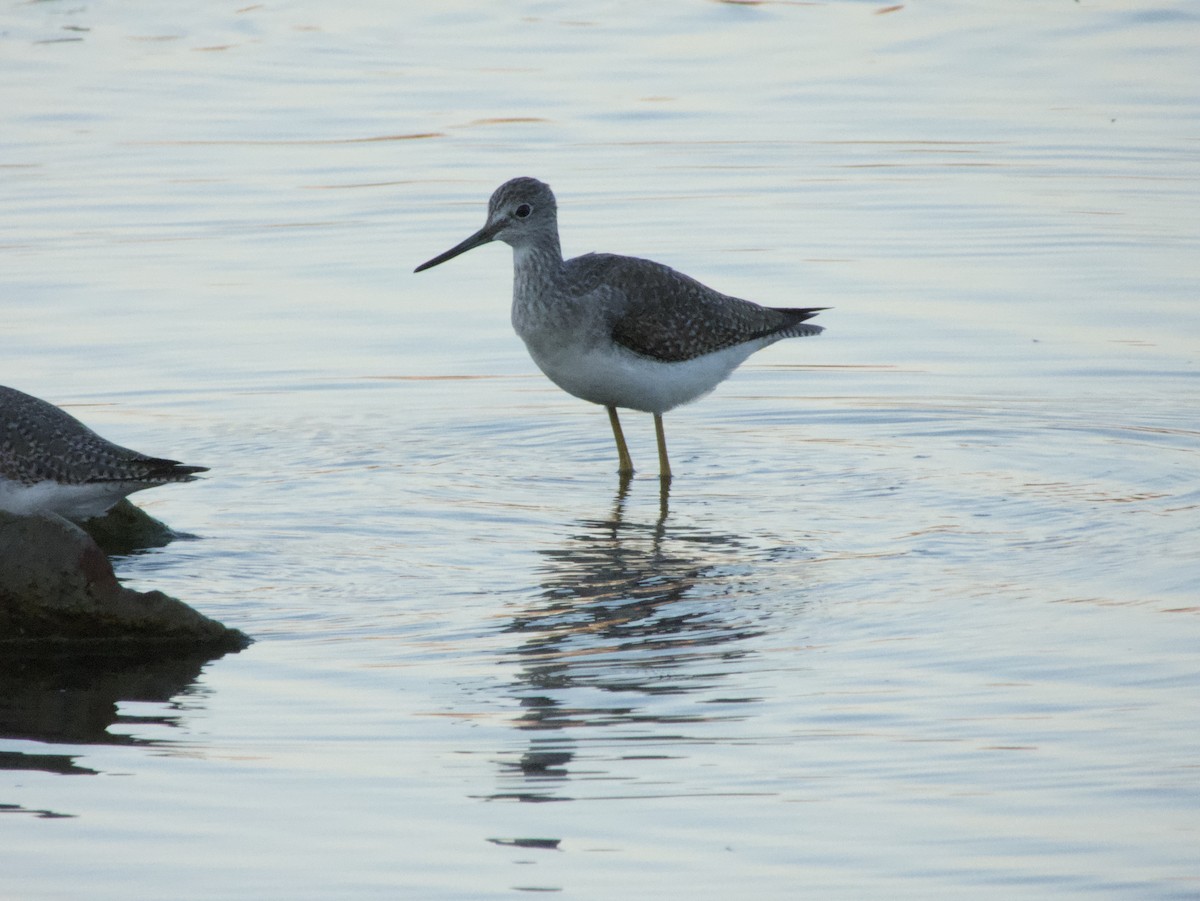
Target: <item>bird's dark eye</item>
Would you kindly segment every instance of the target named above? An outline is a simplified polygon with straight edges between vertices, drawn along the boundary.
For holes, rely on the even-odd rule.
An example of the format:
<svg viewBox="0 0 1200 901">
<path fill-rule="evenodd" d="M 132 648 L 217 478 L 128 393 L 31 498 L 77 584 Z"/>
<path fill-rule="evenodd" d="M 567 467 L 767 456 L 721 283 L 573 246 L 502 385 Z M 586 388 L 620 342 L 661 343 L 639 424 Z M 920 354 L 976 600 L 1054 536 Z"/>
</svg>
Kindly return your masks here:
<svg viewBox="0 0 1200 901">
<path fill-rule="evenodd" d="M 519 219 L 527 218 L 532 212 L 532 207 L 526 203 L 522 203 L 514 211 L 515 216 Z"/>
</svg>

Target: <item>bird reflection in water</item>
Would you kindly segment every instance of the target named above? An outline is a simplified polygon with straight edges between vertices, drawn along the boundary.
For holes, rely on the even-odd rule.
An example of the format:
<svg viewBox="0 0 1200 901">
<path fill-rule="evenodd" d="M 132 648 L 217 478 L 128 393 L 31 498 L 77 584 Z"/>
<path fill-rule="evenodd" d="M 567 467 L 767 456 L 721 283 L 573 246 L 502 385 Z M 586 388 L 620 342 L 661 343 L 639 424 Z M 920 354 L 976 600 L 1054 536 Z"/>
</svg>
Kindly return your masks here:
<svg viewBox="0 0 1200 901">
<path fill-rule="evenodd" d="M 658 517 L 642 523 L 625 515 L 630 481 L 623 479 L 608 517 L 580 521 L 563 546 L 544 550 L 542 590 L 505 628 L 521 641 L 510 653 L 520 661 L 515 694 L 523 708 L 514 725 L 527 734 L 527 747 L 516 757 L 502 760 L 503 789 L 491 798 L 534 802 L 570 799 L 558 793 L 570 776 L 567 767 L 577 752 L 580 728 L 618 727 L 621 735 L 605 732 L 606 741 L 667 737 L 661 727 L 710 722 L 735 717 L 684 705 L 652 702 L 655 697 L 711 690 L 748 650 L 744 641 L 764 633 L 755 611 L 738 609 L 739 573 L 745 570 L 747 550 L 738 538 L 693 527 L 668 525 L 668 480 L 661 481 Z"/>
<path fill-rule="evenodd" d="M 177 727 L 185 708 L 196 703 L 195 682 L 213 655 L 176 652 L 173 656 L 132 652 L 122 655 L 91 656 L 80 654 L 45 655 L 25 657 L 10 655 L 0 658 L 0 738 L 36 743 L 40 752 L 6 751 L 0 754 L 0 769 L 47 772 L 63 775 L 96 775 L 97 771 L 77 764 L 77 754 L 48 751 L 46 747 L 58 744 L 74 746 L 113 745 L 168 747 L 168 740 L 140 738 L 118 730 L 127 727 Z M 160 712 L 135 716 L 120 711 L 119 704 L 131 701 L 164 704 Z M 33 811 L 13 805 L 0 805 L 0 813 L 22 812 L 44 817 L 68 815 L 49 811 Z"/>
</svg>

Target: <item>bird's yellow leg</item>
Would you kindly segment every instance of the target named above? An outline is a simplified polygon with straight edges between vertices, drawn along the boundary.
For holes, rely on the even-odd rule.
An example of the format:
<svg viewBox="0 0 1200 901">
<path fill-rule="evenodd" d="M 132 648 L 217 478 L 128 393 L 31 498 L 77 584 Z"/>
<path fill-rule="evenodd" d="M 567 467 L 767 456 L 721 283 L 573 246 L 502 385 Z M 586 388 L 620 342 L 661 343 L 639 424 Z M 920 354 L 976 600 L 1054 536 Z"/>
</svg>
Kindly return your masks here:
<svg viewBox="0 0 1200 901">
<path fill-rule="evenodd" d="M 618 451 L 619 459 L 619 475 L 628 476 L 634 472 L 632 461 L 625 440 L 615 406 L 606 406 Z"/>
<path fill-rule="evenodd" d="M 660 479 L 667 481 L 671 479 L 672 475 L 667 452 L 663 422 L 661 414 L 655 413 L 654 418 L 658 450 L 660 471 Z"/>
</svg>

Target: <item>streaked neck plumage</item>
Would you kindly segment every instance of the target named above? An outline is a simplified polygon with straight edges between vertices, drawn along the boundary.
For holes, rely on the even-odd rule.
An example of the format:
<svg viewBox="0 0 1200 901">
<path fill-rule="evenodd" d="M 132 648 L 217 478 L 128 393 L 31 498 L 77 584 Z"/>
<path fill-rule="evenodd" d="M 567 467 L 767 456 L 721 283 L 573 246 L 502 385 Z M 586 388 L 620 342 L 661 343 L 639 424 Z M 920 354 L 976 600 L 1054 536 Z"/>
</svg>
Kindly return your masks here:
<svg viewBox="0 0 1200 901">
<path fill-rule="evenodd" d="M 523 337 L 527 337 L 531 330 L 551 324 L 556 318 L 554 314 L 564 295 L 562 281 L 563 261 L 556 224 L 552 223 L 550 227 L 513 247 L 514 279 L 512 317 L 514 329 Z"/>
</svg>

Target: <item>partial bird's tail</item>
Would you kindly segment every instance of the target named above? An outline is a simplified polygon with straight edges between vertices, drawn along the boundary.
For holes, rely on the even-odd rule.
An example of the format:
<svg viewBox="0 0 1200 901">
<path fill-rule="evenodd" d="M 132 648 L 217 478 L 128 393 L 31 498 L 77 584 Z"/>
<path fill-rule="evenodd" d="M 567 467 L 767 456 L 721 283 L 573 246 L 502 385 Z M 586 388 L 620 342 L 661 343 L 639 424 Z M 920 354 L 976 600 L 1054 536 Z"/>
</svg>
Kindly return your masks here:
<svg viewBox="0 0 1200 901">
<path fill-rule="evenodd" d="M 806 324 L 808 320 L 814 318 L 818 313 L 831 308 L 775 308 L 776 311 L 789 317 L 792 322 L 780 332 L 787 337 L 793 337 L 814 336 L 824 331 L 824 327 L 813 324 Z"/>
</svg>

